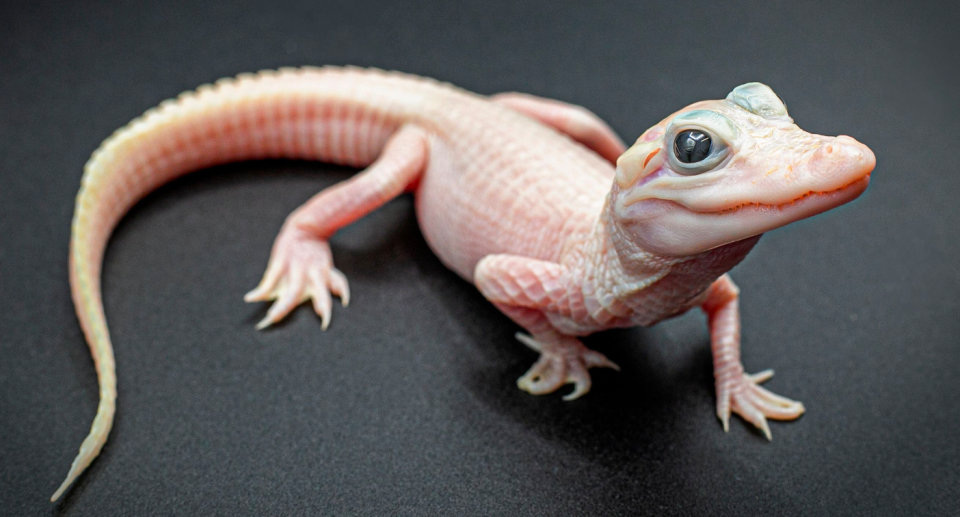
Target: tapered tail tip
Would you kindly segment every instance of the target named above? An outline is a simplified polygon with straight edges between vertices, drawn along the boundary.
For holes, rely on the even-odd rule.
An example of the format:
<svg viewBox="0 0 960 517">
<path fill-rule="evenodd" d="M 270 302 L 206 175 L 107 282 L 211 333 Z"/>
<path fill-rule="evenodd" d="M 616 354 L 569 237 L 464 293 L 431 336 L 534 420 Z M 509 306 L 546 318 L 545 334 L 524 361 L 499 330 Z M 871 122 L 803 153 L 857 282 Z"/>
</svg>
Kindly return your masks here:
<svg viewBox="0 0 960 517">
<path fill-rule="evenodd" d="M 84 472 L 93 460 L 99 453 L 99 447 L 92 455 L 81 447 L 81 451 L 75 459 L 65 479 L 57 490 L 50 499 L 51 502 L 56 502 L 63 494 L 67 492 L 76 479 Z"/>
<path fill-rule="evenodd" d="M 56 502 L 66 491 L 70 487 L 77 476 L 72 470 L 63 482 L 50 499 L 50 502 Z"/>
<path fill-rule="evenodd" d="M 112 391 L 102 398 L 90 432 L 81 445 L 78 454 L 74 459 L 66 478 L 51 498 L 51 502 L 58 500 L 82 474 L 99 454 L 106 440 L 110 430 L 115 409 L 114 403 L 116 391 Z"/>
</svg>

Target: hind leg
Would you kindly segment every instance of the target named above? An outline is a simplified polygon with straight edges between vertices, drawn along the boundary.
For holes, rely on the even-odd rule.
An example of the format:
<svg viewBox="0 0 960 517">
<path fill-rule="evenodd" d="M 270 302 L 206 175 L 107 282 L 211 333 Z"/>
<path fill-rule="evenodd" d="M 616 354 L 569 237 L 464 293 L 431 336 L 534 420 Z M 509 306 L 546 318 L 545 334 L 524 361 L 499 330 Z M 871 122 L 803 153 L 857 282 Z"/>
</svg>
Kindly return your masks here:
<svg viewBox="0 0 960 517">
<path fill-rule="evenodd" d="M 613 130 L 595 114 L 583 107 L 558 101 L 520 93 L 502 93 L 490 97 L 493 101 L 507 106 L 565 134 L 592 150 L 611 163 L 616 163 L 618 157 L 625 152 L 626 147 Z"/>
<path fill-rule="evenodd" d="M 326 329 L 329 323 L 331 310 L 331 292 L 340 297 L 344 306 L 349 302 L 349 289 L 345 276 L 334 267 L 328 240 L 337 230 L 348 225 L 399 195 L 418 178 L 425 168 L 428 152 L 427 135 L 419 128 L 406 126 L 393 136 L 376 162 L 352 178 L 322 191 L 292 213 L 287 219 L 274 244 L 267 269 L 260 284 L 243 298 L 248 302 L 275 300 L 265 317 L 256 327 L 263 329 L 281 320 L 301 303 L 311 299 L 315 311 L 321 319 L 322 328 Z"/>
</svg>

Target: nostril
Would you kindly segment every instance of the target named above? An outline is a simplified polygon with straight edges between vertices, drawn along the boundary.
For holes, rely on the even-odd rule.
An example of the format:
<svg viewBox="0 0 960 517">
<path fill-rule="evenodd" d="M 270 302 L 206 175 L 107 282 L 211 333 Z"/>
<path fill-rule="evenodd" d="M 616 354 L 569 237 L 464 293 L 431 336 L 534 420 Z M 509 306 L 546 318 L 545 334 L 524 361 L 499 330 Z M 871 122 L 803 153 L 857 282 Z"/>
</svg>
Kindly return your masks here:
<svg viewBox="0 0 960 517">
<path fill-rule="evenodd" d="M 838 174 L 842 177 L 846 174 L 869 174 L 875 166 L 876 159 L 871 149 L 867 146 L 853 138 L 842 135 L 823 142 L 811 157 L 816 167 L 832 175 Z"/>
</svg>

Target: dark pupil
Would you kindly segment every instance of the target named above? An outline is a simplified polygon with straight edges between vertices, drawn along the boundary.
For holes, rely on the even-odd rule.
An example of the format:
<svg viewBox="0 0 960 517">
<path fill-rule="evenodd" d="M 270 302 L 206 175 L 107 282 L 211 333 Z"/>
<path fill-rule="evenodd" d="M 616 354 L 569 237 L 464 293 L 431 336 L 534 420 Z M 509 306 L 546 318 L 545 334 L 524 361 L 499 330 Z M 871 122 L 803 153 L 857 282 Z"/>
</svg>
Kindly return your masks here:
<svg viewBox="0 0 960 517">
<path fill-rule="evenodd" d="M 675 143 L 675 153 L 680 162 L 687 163 L 694 163 L 702 161 L 709 155 L 711 148 L 711 138 L 704 132 L 697 130 L 687 130 L 679 133 L 676 138 Z"/>
</svg>

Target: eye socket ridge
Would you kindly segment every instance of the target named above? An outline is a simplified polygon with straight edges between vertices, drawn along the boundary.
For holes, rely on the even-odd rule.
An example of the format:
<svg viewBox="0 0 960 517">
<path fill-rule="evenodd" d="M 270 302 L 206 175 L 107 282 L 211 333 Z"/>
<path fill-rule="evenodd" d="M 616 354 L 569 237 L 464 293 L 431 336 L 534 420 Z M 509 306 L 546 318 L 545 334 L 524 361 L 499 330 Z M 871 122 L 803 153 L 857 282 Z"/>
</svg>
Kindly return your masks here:
<svg viewBox="0 0 960 517">
<path fill-rule="evenodd" d="M 674 128 L 671 132 L 671 138 L 666 142 L 671 142 L 670 163 L 674 171 L 686 175 L 694 175 L 706 172 L 714 168 L 725 159 L 729 152 L 729 145 L 716 132 L 697 125 L 685 125 Z"/>
</svg>

